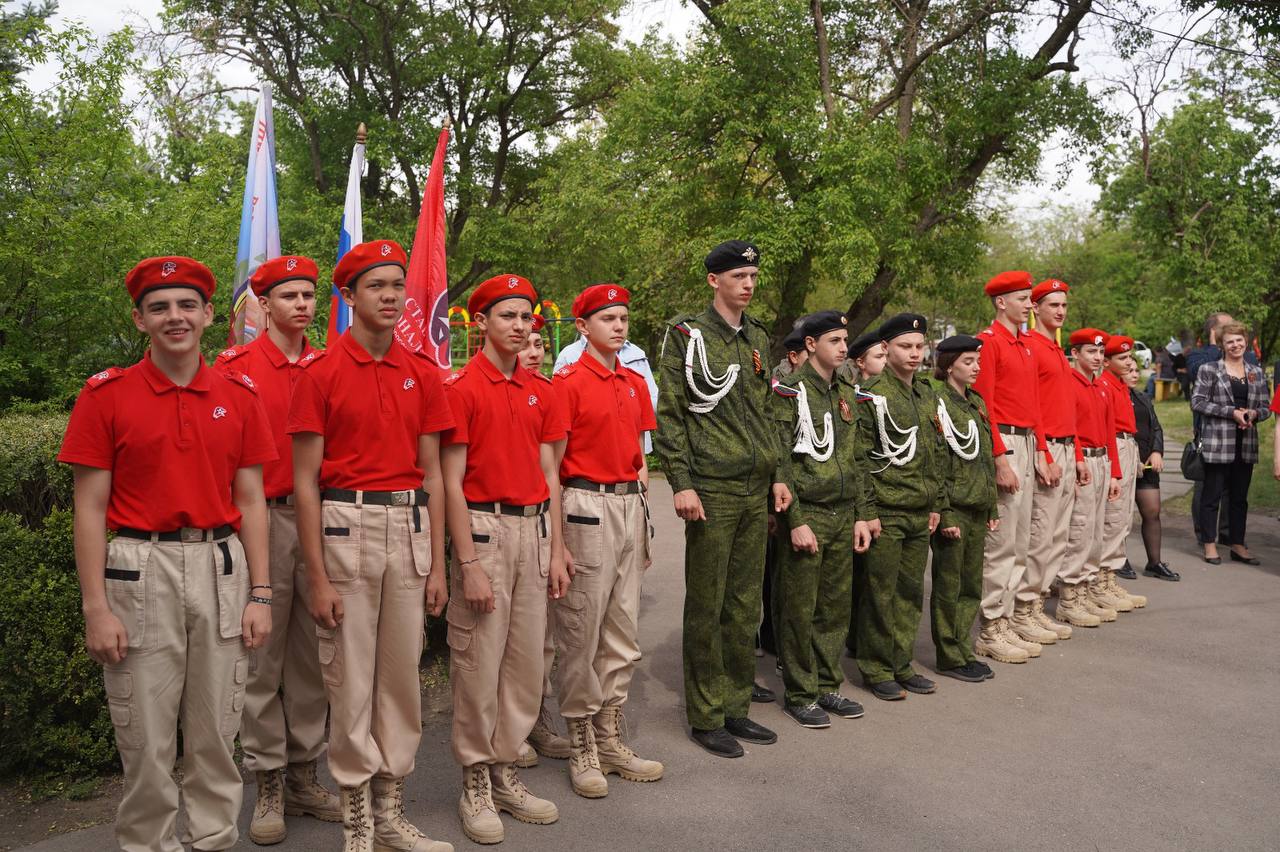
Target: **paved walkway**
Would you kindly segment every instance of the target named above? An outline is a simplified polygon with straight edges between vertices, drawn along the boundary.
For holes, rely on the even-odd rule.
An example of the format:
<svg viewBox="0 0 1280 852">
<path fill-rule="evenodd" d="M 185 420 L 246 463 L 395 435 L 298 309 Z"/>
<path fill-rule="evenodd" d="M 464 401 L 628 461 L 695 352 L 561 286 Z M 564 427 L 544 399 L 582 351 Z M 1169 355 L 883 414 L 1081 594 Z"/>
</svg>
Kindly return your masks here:
<svg viewBox="0 0 1280 852">
<path fill-rule="evenodd" d="M 654 785 L 630 784 L 612 779 L 609 798 L 589 802 L 570 793 L 564 763 L 550 760 L 524 774 L 533 790 L 558 802 L 562 820 L 549 828 L 507 821 L 507 848 L 539 850 L 1081 849 L 1275 849 L 1280 846 L 1280 737 L 1275 733 L 1280 696 L 1280 661 L 1262 648 L 1275 637 L 1280 599 L 1280 529 L 1273 517 L 1254 516 L 1250 540 L 1266 566 L 1204 565 L 1195 555 L 1187 517 L 1168 519 L 1165 557 L 1184 577 L 1178 584 L 1140 578 L 1130 589 L 1150 596 L 1149 608 L 1046 649 L 1042 658 L 1020 666 L 999 665 L 996 679 L 976 686 L 942 678 L 938 693 L 885 704 L 857 685 L 845 691 L 867 706 L 867 716 L 819 731 L 801 730 L 774 706 L 755 706 L 752 716 L 780 732 L 778 745 L 752 746 L 742 760 L 710 758 L 688 740 L 682 705 L 680 654 L 683 538 L 664 483 L 654 485 L 658 540 L 643 599 L 642 640 L 645 651 L 627 708 L 632 740 L 643 754 L 665 760 L 668 777 Z M 428 708 L 417 772 L 409 779 L 410 815 L 434 836 L 467 848 L 454 810 L 460 776 L 449 755 L 447 712 Z M 278 850 L 340 850 L 340 828 L 290 817 L 290 837 Z M 110 826 L 100 826 L 28 847 L 46 852 L 111 849 Z M 928 674 L 934 653 L 924 624 L 915 657 Z M 777 688 L 772 657 L 759 660 L 760 677 Z M 1129 539 L 1133 561 L 1142 565 L 1137 532 Z M 242 826 L 246 825 L 253 791 L 249 787 Z M 255 849 L 244 839 L 236 849 Z"/>
</svg>

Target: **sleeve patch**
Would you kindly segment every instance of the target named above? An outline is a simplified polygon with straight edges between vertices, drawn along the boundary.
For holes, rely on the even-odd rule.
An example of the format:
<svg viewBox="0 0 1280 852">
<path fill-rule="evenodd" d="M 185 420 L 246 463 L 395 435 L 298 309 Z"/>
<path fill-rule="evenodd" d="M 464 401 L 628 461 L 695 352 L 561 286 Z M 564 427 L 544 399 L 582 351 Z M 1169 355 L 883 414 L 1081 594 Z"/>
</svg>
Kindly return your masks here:
<svg viewBox="0 0 1280 852">
<path fill-rule="evenodd" d="M 121 368 L 117 367 L 111 367 L 89 377 L 86 381 L 86 385 L 91 389 L 95 389 L 123 375 L 125 371 Z"/>
</svg>

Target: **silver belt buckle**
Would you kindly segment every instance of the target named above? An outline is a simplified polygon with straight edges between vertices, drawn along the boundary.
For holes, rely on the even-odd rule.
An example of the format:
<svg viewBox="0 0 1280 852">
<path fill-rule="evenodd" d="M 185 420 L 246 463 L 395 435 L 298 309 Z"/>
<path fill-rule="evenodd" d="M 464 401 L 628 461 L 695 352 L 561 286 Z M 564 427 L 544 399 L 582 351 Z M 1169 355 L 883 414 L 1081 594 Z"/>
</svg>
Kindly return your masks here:
<svg viewBox="0 0 1280 852">
<path fill-rule="evenodd" d="M 539 505 L 537 503 L 532 505 L 523 506 L 523 515 L 526 517 L 532 517 L 538 514 Z"/>
<path fill-rule="evenodd" d="M 620 496 L 625 494 L 627 483 L 616 483 L 609 487 L 613 494 Z"/>
<path fill-rule="evenodd" d="M 204 541 L 205 535 L 205 531 L 201 529 L 183 527 L 180 531 L 181 540 L 185 543 L 192 543 Z"/>
<path fill-rule="evenodd" d="M 405 506 L 410 504 L 411 492 L 409 491 L 396 491 L 392 493 L 392 505 L 399 506 Z"/>
</svg>

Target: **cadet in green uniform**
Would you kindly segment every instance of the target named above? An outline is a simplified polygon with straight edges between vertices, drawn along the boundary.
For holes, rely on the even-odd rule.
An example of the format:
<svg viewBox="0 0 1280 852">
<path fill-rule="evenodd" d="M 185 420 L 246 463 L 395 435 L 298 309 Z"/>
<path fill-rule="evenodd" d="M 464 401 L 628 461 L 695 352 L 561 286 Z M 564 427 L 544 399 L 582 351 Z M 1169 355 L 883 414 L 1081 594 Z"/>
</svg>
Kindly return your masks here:
<svg viewBox="0 0 1280 852">
<path fill-rule="evenodd" d="M 802 326 L 809 358 L 786 382 L 775 385 L 774 409 L 779 426 L 780 474 L 793 488 L 793 503 L 780 518 L 778 584 L 775 591 L 781 599 L 779 650 L 785 689 L 784 712 L 804 728 L 824 728 L 830 725 L 829 713 L 850 719 L 863 716 L 863 708 L 837 691 L 845 679 L 839 662 L 849 620 L 852 580 L 851 550 L 866 551 L 871 539 L 869 524 L 857 517 L 868 510 L 856 452 L 855 386 L 833 375 L 847 354 L 847 318 L 837 310 L 813 314 Z"/>
<path fill-rule="evenodd" d="M 776 433 L 769 415 L 770 380 L 763 363 L 770 347 L 764 325 L 745 314 L 757 284 L 759 253 L 755 246 L 735 239 L 715 247 L 704 262 L 714 294 L 711 305 L 702 314 L 679 316 L 669 323 L 660 359 L 659 429 L 653 442 L 673 491 L 676 514 L 687 522 L 683 638 L 686 711 L 696 742 L 717 756 L 738 757 L 744 753 L 735 738 L 765 744 L 777 741 L 775 733 L 747 718 L 755 670 L 752 638 L 759 621 L 769 497 L 775 511 L 784 511 L 792 501 L 788 487 L 775 477 L 777 462 Z"/>
<path fill-rule="evenodd" d="M 929 539 L 947 505 L 946 491 L 941 487 L 942 440 L 934 424 L 938 398 L 929 378 L 915 373 L 922 360 L 927 326 L 924 316 L 901 313 L 884 322 L 879 332 L 887 347 L 887 370 L 861 387 L 858 409 L 859 447 L 868 476 L 869 517 L 878 519 L 881 532 L 866 555 L 866 581 L 859 604 L 856 662 L 864 680 L 875 696 L 889 701 L 906 697 L 903 688 L 923 695 L 935 691 L 935 684 L 912 670 L 911 657 L 920 618 Z"/>
<path fill-rule="evenodd" d="M 967 682 L 980 682 L 994 676 L 990 667 L 975 658 L 969 635 L 980 608 L 985 538 L 987 530 L 995 530 L 999 524 L 990 426 L 984 401 L 969 388 L 979 372 L 980 338 L 957 334 L 937 344 L 934 375 L 940 403 L 936 414 L 945 445 L 942 466 L 949 507 L 932 539 L 931 627 L 939 673 Z"/>
</svg>

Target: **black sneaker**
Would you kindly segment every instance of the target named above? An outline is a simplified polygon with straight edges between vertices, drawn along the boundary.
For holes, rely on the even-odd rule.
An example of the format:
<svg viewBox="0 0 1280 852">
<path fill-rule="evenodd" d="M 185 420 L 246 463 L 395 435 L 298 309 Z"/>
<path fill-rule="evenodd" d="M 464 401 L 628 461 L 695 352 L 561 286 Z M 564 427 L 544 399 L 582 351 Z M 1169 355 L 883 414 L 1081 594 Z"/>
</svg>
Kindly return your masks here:
<svg viewBox="0 0 1280 852">
<path fill-rule="evenodd" d="M 738 741 L 727 732 L 725 728 L 721 727 L 713 730 L 704 730 L 693 728 L 691 734 L 693 741 L 715 756 L 727 758 L 735 758 L 743 756 L 744 750 Z"/>
<path fill-rule="evenodd" d="M 936 684 L 932 681 L 918 674 L 913 674 L 911 677 L 897 681 L 902 687 L 911 692 L 918 694 L 930 694 L 936 691 Z"/>
<path fill-rule="evenodd" d="M 784 713 L 802 727 L 813 729 L 822 729 L 830 727 L 831 722 L 828 714 L 815 703 L 805 705 L 788 705 L 784 707 Z"/>
<path fill-rule="evenodd" d="M 760 744 L 774 744 L 777 740 L 777 735 L 769 729 L 745 717 L 735 719 L 725 718 L 724 729 L 731 735 L 737 739 Z"/>
<path fill-rule="evenodd" d="M 989 665 L 982 661 L 978 660 L 974 660 L 967 664 L 975 667 L 982 672 L 986 680 L 994 679 L 995 674 Z"/>
<path fill-rule="evenodd" d="M 1159 562 L 1161 563 L 1149 564 L 1144 568 L 1144 575 L 1168 581 L 1180 581 L 1180 574 L 1171 570 L 1166 562 Z"/>
<path fill-rule="evenodd" d="M 973 663 L 967 663 L 961 666 L 945 669 L 940 669 L 938 673 L 959 680 L 973 683 L 982 682 L 987 679 L 987 674 Z"/>
<path fill-rule="evenodd" d="M 776 697 L 774 691 L 758 683 L 753 683 L 751 698 L 752 703 L 770 703 L 774 701 Z"/>
<path fill-rule="evenodd" d="M 906 693 L 903 689 L 896 681 L 891 680 L 867 685 L 874 696 L 884 700 L 900 700 L 906 698 Z"/>
<path fill-rule="evenodd" d="M 1115 572 L 1117 577 L 1129 580 L 1137 580 L 1137 574 L 1128 560 L 1126 559 L 1122 567 Z"/>
<path fill-rule="evenodd" d="M 837 692 L 825 693 L 818 698 L 817 704 L 824 710 L 839 717 L 849 719 L 859 718 L 863 716 L 865 711 L 862 705 L 857 702 L 847 698 Z"/>
</svg>

